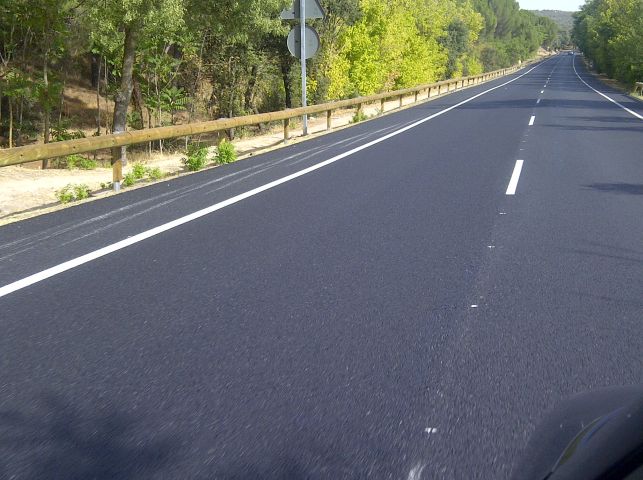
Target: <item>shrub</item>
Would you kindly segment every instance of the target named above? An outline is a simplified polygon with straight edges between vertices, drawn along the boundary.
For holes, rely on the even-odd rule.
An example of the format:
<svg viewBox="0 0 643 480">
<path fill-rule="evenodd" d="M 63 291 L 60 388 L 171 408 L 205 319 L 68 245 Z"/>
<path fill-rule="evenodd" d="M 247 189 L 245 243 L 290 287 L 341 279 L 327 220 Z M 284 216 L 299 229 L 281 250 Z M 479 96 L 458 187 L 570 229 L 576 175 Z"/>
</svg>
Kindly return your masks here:
<svg viewBox="0 0 643 480">
<path fill-rule="evenodd" d="M 97 168 L 97 162 L 94 160 L 84 156 L 77 154 L 72 154 L 67 157 L 67 164 L 69 169 L 76 168 L 84 170 L 92 170 Z"/>
<path fill-rule="evenodd" d="M 90 195 L 90 191 L 88 186 L 84 184 L 69 184 L 61 189 L 55 192 L 56 198 L 62 203 L 67 203 L 88 198 Z"/>
<path fill-rule="evenodd" d="M 141 163 L 135 163 L 132 168 L 131 172 L 135 179 L 138 180 L 142 179 L 146 174 L 147 170 L 147 168 Z"/>
<path fill-rule="evenodd" d="M 362 112 L 364 111 L 358 110 L 354 115 L 351 121 L 351 123 L 358 123 L 367 119 L 368 117 L 367 115 Z"/>
<path fill-rule="evenodd" d="M 146 173 L 149 179 L 152 181 L 158 180 L 164 177 L 164 175 L 161 171 L 159 167 L 150 167 L 146 169 Z"/>
<path fill-rule="evenodd" d="M 83 156 L 79 154 L 74 154 L 61 158 L 56 159 L 50 164 L 54 168 L 66 168 L 71 170 L 76 168 L 86 170 L 92 170 L 97 168 L 97 162 L 94 160 Z"/>
<path fill-rule="evenodd" d="M 181 161 L 189 171 L 197 171 L 201 169 L 206 165 L 207 161 L 208 152 L 207 147 L 201 145 L 197 143 L 193 143 L 188 146 L 186 156 Z"/>
<path fill-rule="evenodd" d="M 68 125 L 64 122 L 56 125 L 51 128 L 51 142 L 62 141 L 74 139 L 85 138 L 85 134 L 79 130 L 74 131 L 70 131 L 67 129 Z"/>
<path fill-rule="evenodd" d="M 132 171 L 123 176 L 122 186 L 129 187 L 133 185 L 134 185 L 137 179 Z"/>
<path fill-rule="evenodd" d="M 74 186 L 74 191 L 76 200 L 80 200 L 88 198 L 90 195 L 90 191 L 88 186 L 84 184 L 79 184 Z"/>
<path fill-rule="evenodd" d="M 234 162 L 237 158 L 237 154 L 234 145 L 228 141 L 224 140 L 218 145 L 215 157 L 216 162 L 224 164 Z"/>
</svg>

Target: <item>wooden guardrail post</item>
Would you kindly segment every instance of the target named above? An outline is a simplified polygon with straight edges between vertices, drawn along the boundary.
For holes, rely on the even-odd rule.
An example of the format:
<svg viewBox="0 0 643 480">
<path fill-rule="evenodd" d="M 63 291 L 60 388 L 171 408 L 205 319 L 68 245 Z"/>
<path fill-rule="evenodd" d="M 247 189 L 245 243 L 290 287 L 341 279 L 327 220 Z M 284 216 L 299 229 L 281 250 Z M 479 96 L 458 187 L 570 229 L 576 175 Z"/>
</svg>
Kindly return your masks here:
<svg viewBox="0 0 643 480">
<path fill-rule="evenodd" d="M 126 146 L 119 146 L 111 149 L 112 159 L 111 158 L 112 172 L 112 179 L 113 187 L 115 191 L 119 191 L 121 183 L 123 179 L 123 165 L 126 160 Z"/>
<path fill-rule="evenodd" d="M 419 90 L 416 90 L 414 96 L 414 103 L 417 103 L 418 102 Z"/>
<path fill-rule="evenodd" d="M 283 120 L 283 127 L 284 143 L 287 143 L 290 138 L 290 118 L 287 118 Z"/>
<path fill-rule="evenodd" d="M 381 98 L 380 101 L 380 115 L 384 113 L 385 111 L 385 103 L 386 99 L 385 98 Z"/>
<path fill-rule="evenodd" d="M 331 130 L 332 128 L 332 110 L 327 110 L 326 115 L 326 128 L 327 130 Z"/>
<path fill-rule="evenodd" d="M 399 107 L 400 109 L 403 105 L 403 95 L 399 95 Z"/>
</svg>

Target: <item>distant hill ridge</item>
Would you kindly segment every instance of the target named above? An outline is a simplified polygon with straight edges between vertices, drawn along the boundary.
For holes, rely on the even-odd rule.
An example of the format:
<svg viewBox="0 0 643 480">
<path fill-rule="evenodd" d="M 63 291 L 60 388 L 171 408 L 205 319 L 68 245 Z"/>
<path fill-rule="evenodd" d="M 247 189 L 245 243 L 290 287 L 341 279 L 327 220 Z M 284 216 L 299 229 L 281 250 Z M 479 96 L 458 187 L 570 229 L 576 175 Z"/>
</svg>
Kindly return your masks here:
<svg viewBox="0 0 643 480">
<path fill-rule="evenodd" d="M 547 17 L 551 19 L 563 30 L 570 32 L 573 26 L 573 12 L 569 11 L 553 10 L 532 10 L 533 13 L 537 15 Z"/>
</svg>

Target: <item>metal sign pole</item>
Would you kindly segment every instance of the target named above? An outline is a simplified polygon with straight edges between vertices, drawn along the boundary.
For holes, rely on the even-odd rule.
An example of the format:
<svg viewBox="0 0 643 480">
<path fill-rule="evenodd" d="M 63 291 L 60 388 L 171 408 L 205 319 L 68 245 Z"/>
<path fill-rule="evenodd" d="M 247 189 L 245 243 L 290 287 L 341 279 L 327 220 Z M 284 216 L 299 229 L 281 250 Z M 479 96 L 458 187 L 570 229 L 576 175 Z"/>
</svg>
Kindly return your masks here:
<svg viewBox="0 0 643 480">
<path fill-rule="evenodd" d="M 306 82 L 306 47 L 305 49 L 306 41 L 305 37 L 306 35 L 306 27 L 305 4 L 306 0 L 300 0 L 300 32 L 301 60 L 301 68 L 302 100 L 302 107 L 307 107 Z M 306 136 L 308 132 L 307 116 L 305 113 L 302 118 L 303 122 L 303 135 Z"/>
</svg>

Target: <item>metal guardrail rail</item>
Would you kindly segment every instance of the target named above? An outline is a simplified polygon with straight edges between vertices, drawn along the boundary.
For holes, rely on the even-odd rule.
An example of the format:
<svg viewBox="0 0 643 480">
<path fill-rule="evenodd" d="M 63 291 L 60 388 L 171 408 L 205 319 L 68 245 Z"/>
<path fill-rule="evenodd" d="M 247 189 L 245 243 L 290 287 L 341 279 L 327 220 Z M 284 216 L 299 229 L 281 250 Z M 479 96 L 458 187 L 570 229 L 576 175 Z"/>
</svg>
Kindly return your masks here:
<svg viewBox="0 0 643 480">
<path fill-rule="evenodd" d="M 524 64 L 478 75 L 441 81 L 436 83 L 422 85 L 410 88 L 367 96 L 286 110 L 203 122 L 153 128 L 43 144 L 36 144 L 0 150 L 0 167 L 20 164 L 70 155 L 128 146 L 152 141 L 224 131 L 236 127 L 256 125 L 269 122 L 283 121 L 284 129 L 284 141 L 290 139 L 289 120 L 303 115 L 327 112 L 327 130 L 332 128 L 331 117 L 333 110 L 352 107 L 356 107 L 359 113 L 363 105 L 381 101 L 380 113 L 384 113 L 385 100 L 399 97 L 399 106 L 403 106 L 403 99 L 413 94 L 415 103 L 419 100 L 422 93 L 428 98 L 474 85 L 512 73 L 528 64 Z M 114 164 L 114 181 L 120 181 L 121 171 L 120 161 Z"/>
</svg>

